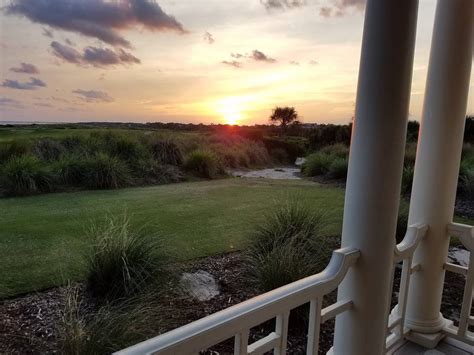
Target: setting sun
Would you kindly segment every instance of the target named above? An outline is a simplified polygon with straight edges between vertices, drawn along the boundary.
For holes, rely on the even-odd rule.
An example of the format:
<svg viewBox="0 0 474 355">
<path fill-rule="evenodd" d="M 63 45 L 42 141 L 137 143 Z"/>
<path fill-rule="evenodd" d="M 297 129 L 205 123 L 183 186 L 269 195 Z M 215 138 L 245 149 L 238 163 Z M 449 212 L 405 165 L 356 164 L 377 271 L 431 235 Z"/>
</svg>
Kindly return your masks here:
<svg viewBox="0 0 474 355">
<path fill-rule="evenodd" d="M 244 103 L 246 99 L 242 97 L 228 97 L 218 101 L 216 105 L 216 111 L 222 116 L 224 123 L 231 125 L 235 125 L 240 123 L 243 117 L 242 111 L 244 111 L 245 107 Z"/>
</svg>

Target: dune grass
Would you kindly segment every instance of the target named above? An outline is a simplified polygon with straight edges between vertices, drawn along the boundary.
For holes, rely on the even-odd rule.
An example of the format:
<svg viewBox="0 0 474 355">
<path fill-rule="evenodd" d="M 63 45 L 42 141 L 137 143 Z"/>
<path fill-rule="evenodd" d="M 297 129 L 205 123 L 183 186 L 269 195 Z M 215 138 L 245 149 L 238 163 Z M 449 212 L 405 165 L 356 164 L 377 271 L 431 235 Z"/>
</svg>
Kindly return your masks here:
<svg viewBox="0 0 474 355">
<path fill-rule="evenodd" d="M 324 187 L 307 181 L 283 181 L 256 179 L 226 179 L 222 180 L 174 184 L 154 187 L 132 188 L 110 191 L 86 191 L 71 193 L 61 193 L 19 198 L 0 199 L 0 256 L 0 298 L 66 283 L 68 279 L 79 280 L 84 278 L 86 267 L 82 261 L 92 242 L 86 232 L 87 226 L 102 219 L 107 215 L 118 215 L 126 212 L 130 219 L 130 225 L 161 234 L 178 259 L 184 260 L 243 248 L 252 229 L 264 217 L 264 212 L 273 206 L 295 196 L 309 205 L 323 207 L 332 221 L 330 234 L 336 234 L 340 232 L 343 203 L 343 189 Z"/>
</svg>

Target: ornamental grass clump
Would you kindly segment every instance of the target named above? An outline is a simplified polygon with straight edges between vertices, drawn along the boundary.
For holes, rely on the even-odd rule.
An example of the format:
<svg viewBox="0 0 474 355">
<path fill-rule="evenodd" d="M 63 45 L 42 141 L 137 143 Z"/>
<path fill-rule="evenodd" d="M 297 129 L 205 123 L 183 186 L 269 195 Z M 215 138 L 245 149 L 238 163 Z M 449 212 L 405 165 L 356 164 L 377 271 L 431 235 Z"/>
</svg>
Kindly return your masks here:
<svg viewBox="0 0 474 355">
<path fill-rule="evenodd" d="M 89 234 L 94 242 L 88 258 L 87 287 L 98 300 L 111 301 L 129 298 L 142 293 L 151 285 L 161 284 L 168 280 L 165 268 L 168 258 L 157 236 L 151 236 L 131 228 L 129 219 L 125 216 L 120 218 L 109 218 L 102 224 L 94 224 L 90 229 Z"/>
<path fill-rule="evenodd" d="M 46 167 L 35 157 L 31 155 L 22 155 L 20 156 L 14 156 L 5 163 L 1 169 L 1 184 L 7 195 L 14 196 L 20 196 L 29 195 L 41 192 L 48 191 L 52 185 L 54 177 L 50 170 Z"/>
<path fill-rule="evenodd" d="M 255 284 L 263 291 L 268 291 L 321 271 L 325 268 L 330 258 L 333 247 L 329 237 L 325 236 L 324 232 L 328 225 L 324 215 L 318 211 L 313 212 L 301 203 L 291 202 L 275 210 L 266 216 L 265 221 L 260 225 L 252 236 L 247 258 L 249 275 Z"/>
</svg>

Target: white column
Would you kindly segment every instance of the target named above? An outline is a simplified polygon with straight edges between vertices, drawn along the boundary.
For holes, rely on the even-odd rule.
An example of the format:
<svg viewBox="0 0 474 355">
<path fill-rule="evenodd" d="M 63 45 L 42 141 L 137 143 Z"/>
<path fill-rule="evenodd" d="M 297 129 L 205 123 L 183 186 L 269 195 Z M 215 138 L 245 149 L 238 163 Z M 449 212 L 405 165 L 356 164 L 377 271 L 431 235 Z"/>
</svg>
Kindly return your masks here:
<svg viewBox="0 0 474 355">
<path fill-rule="evenodd" d="M 422 223 L 430 226 L 427 234 L 415 252 L 413 263 L 421 265 L 421 270 L 413 274 L 409 292 L 406 319 L 408 328 L 423 333 L 436 333 L 443 327 L 444 321 L 440 313 L 440 309 L 444 277 L 443 263 L 447 260 L 449 241 L 447 234 L 447 224 L 452 222 L 462 146 L 472 59 L 473 25 L 474 0 L 439 0 L 437 6 L 428 73 L 425 98 L 419 139 L 409 217 L 409 224 Z"/>
<path fill-rule="evenodd" d="M 353 300 L 354 306 L 352 310 L 337 316 L 333 353 L 339 355 L 355 355 L 382 354 L 385 345 L 386 317 L 389 306 L 389 287 L 395 241 L 396 223 L 399 203 L 413 62 L 418 0 L 368 0 L 366 10 L 355 118 L 352 136 L 342 235 L 342 247 L 351 246 L 361 250 L 361 256 L 339 288 L 338 300 Z"/>
</svg>

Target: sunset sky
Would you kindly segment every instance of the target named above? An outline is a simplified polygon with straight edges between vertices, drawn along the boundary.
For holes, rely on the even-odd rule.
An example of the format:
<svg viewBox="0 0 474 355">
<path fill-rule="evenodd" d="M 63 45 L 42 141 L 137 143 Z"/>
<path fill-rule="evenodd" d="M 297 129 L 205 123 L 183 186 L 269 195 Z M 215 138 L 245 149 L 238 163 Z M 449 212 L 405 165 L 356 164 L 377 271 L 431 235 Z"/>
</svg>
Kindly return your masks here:
<svg viewBox="0 0 474 355">
<path fill-rule="evenodd" d="M 304 122 L 347 123 L 353 116 L 363 22 L 364 0 L 193 0 L 132 0 L 116 1 L 94 0 L 0 0 L 0 121 L 43 121 L 47 122 L 106 121 L 222 123 L 254 124 L 266 122 L 274 105 L 294 105 Z M 420 6 L 410 116 L 413 120 L 420 117 L 435 7 L 435 0 L 420 0 Z M 474 113 L 474 101 L 471 89 L 468 112 Z"/>
</svg>

